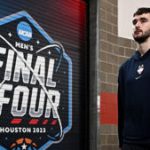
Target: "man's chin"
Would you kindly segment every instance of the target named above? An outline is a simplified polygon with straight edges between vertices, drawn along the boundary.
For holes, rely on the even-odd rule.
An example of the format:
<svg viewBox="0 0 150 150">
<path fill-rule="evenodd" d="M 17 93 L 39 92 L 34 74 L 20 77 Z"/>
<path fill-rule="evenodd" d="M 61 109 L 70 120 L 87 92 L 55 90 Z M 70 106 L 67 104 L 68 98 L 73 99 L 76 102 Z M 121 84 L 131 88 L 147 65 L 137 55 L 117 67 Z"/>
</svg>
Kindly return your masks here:
<svg viewBox="0 0 150 150">
<path fill-rule="evenodd" d="M 135 36 L 137 37 L 133 37 L 136 42 L 140 44 L 145 42 L 147 39 L 147 37 Z"/>
</svg>

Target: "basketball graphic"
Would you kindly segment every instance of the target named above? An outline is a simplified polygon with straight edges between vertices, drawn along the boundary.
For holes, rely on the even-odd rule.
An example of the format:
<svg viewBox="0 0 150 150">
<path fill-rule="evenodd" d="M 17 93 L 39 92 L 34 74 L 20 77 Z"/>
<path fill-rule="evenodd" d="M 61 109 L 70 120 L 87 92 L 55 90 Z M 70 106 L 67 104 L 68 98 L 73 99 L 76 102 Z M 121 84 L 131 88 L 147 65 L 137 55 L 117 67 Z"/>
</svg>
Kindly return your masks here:
<svg viewBox="0 0 150 150">
<path fill-rule="evenodd" d="M 31 139 L 27 138 L 19 138 L 21 139 L 17 139 L 15 142 L 11 144 L 10 149 L 13 150 L 37 150 L 37 146 Z"/>
</svg>

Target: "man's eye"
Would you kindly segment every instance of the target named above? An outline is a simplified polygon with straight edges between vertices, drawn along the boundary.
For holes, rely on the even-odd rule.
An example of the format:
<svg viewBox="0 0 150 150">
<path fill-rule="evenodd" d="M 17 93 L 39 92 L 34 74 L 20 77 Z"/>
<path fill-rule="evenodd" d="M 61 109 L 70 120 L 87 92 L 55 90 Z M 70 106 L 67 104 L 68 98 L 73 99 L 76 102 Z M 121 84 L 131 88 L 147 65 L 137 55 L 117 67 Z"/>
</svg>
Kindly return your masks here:
<svg viewBox="0 0 150 150">
<path fill-rule="evenodd" d="M 134 26 L 137 22 L 137 20 L 133 20 L 132 23 Z"/>
</svg>

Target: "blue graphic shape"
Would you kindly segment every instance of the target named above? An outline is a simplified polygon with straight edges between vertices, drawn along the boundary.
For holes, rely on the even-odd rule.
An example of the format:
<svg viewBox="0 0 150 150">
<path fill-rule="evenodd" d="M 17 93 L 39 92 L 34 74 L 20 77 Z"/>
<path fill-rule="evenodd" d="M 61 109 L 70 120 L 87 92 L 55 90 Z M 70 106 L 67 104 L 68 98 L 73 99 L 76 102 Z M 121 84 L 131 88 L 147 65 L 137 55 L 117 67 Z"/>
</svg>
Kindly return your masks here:
<svg viewBox="0 0 150 150">
<path fill-rule="evenodd" d="M 0 20 L 0 26 L 11 22 L 21 18 L 26 17 L 29 21 L 39 32 L 50 44 L 54 42 L 54 40 L 46 33 L 42 27 L 40 27 L 38 23 L 25 11 L 20 11 L 20 12 L 13 14 L 9 16 L 5 17 L 1 19 Z M 72 126 L 72 61 L 70 57 L 64 52 L 63 54 L 63 58 L 67 61 L 68 65 L 68 123 L 66 127 L 64 128 L 63 129 L 63 133 L 65 134 L 71 130 Z M 45 150 L 51 146 L 52 144 L 57 143 L 59 143 L 51 139 L 49 139 L 46 143 L 42 144 L 44 145 L 42 146 L 38 149 L 36 150 Z M 7 149 L 1 145 L 0 146 L 0 150 L 9 150 Z M 60 53 L 60 51 L 57 47 L 55 50 Z M 61 142 L 60 140 L 59 142 Z"/>
<path fill-rule="evenodd" d="M 18 24 L 17 29 L 17 33 L 20 39 L 24 41 L 29 41 L 32 37 L 32 29 L 28 23 L 24 21 L 22 21 Z"/>
</svg>

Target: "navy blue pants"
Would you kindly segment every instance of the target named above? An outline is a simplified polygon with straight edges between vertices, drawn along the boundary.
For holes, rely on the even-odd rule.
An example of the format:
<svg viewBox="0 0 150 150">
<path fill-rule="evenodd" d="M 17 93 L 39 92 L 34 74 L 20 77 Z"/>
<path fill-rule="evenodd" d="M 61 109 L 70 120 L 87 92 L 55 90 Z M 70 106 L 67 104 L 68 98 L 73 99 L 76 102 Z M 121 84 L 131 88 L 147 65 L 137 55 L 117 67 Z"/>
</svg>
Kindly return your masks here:
<svg viewBox="0 0 150 150">
<path fill-rule="evenodd" d="M 150 146 L 142 145 L 137 145 L 127 144 L 123 144 L 123 146 L 121 150 L 150 150 Z"/>
</svg>

